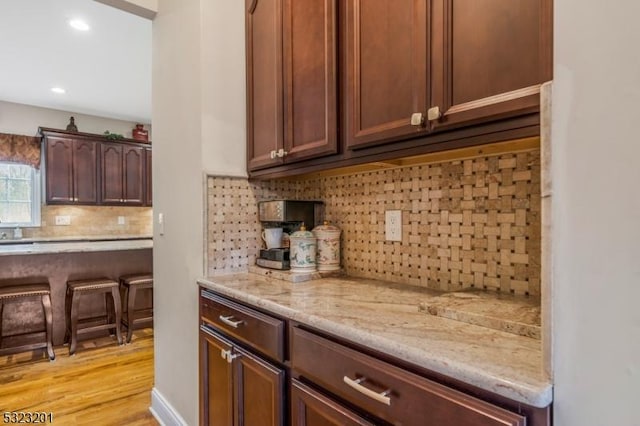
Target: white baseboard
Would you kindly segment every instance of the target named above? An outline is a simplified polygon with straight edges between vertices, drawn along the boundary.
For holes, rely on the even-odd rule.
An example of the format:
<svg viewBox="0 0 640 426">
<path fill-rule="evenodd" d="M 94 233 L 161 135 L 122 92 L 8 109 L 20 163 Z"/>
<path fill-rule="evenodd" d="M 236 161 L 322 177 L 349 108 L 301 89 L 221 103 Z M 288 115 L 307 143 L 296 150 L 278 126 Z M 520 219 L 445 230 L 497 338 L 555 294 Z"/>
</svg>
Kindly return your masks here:
<svg viewBox="0 0 640 426">
<path fill-rule="evenodd" d="M 186 422 L 154 386 L 151 395 L 151 406 L 149 410 L 154 417 L 160 424 L 162 426 L 188 426 Z"/>
</svg>

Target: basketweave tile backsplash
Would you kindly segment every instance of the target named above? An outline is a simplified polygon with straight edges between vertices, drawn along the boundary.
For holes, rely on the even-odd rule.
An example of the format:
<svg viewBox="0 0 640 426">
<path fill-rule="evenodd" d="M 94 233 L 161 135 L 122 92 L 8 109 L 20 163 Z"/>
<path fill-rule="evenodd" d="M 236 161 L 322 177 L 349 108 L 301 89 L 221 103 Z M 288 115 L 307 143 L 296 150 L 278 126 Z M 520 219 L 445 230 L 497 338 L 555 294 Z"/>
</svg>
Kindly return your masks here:
<svg viewBox="0 0 640 426">
<path fill-rule="evenodd" d="M 473 288 L 540 296 L 540 151 L 536 150 L 482 157 L 342 176 L 293 181 L 249 181 L 245 179 L 210 177 L 209 182 L 209 248 L 208 257 L 210 274 L 245 270 L 253 262 L 261 244 L 259 223 L 257 219 L 257 201 L 276 198 L 319 199 L 325 201 L 325 218 L 342 229 L 342 265 L 348 275 L 379 279 L 448 291 Z M 385 242 L 385 210 L 402 210 L 402 242 Z"/>
</svg>

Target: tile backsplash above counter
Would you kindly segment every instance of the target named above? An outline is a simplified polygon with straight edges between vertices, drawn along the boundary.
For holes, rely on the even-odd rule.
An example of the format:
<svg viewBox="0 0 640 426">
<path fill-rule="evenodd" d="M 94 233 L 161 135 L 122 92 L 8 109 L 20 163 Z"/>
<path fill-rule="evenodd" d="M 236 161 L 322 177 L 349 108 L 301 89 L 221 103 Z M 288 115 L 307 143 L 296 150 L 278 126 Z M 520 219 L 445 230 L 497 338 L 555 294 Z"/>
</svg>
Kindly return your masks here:
<svg viewBox="0 0 640 426">
<path fill-rule="evenodd" d="M 317 199 L 325 202 L 325 217 L 342 230 L 342 265 L 347 275 L 377 279 L 440 290 L 453 291 L 468 289 L 493 290 L 522 295 L 540 296 L 540 150 L 535 148 L 514 152 L 509 152 L 387 170 L 367 171 L 349 175 L 310 178 L 294 180 L 252 181 L 239 178 L 213 177 L 208 178 L 207 257 L 209 275 L 244 271 L 253 264 L 261 244 L 260 234 L 261 228 L 257 218 L 257 201 L 276 198 Z M 384 212 L 388 210 L 402 210 L 402 242 L 385 241 Z"/>
<path fill-rule="evenodd" d="M 152 207 L 128 207 L 90 206 L 67 206 L 43 205 L 41 212 L 41 226 L 32 228 L 22 228 L 23 239 L 42 239 L 88 237 L 103 237 L 107 235 L 114 237 L 147 237 L 152 235 Z M 70 225 L 56 225 L 56 216 L 68 216 L 70 220 Z M 124 224 L 118 224 L 118 218 L 123 218 Z M 12 233 L 11 228 L 6 233 Z"/>
</svg>

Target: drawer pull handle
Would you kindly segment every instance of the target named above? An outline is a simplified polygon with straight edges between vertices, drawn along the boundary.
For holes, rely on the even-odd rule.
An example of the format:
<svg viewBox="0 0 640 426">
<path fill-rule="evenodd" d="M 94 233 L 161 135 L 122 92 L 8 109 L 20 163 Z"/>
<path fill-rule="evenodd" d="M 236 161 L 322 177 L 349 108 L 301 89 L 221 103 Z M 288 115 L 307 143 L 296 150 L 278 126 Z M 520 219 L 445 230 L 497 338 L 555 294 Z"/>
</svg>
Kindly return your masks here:
<svg viewBox="0 0 640 426">
<path fill-rule="evenodd" d="M 226 316 L 220 315 L 219 318 L 222 322 L 234 328 L 239 328 L 237 327 L 241 325 L 245 322 L 242 320 L 232 321 L 233 316 Z"/>
<path fill-rule="evenodd" d="M 391 399 L 388 395 L 392 392 L 388 390 L 379 393 L 374 391 L 367 388 L 361 384 L 367 380 L 366 377 L 361 377 L 357 379 L 352 379 L 347 376 L 343 376 L 343 381 L 349 386 L 359 392 L 379 402 L 389 406 L 391 405 Z"/>
</svg>

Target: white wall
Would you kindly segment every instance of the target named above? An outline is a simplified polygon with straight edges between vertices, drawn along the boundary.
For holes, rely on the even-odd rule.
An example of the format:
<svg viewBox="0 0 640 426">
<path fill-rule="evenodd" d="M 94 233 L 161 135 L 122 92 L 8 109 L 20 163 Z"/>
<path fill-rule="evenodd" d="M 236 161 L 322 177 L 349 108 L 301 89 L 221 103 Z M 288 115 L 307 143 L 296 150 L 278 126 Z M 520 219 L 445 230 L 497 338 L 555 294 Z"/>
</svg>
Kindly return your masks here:
<svg viewBox="0 0 640 426">
<path fill-rule="evenodd" d="M 76 125 L 80 132 L 103 134 L 106 129 L 113 133 L 117 133 L 130 138 L 136 123 L 132 122 L 70 112 L 15 103 L 0 101 L 0 132 L 33 136 L 37 135 L 38 127 L 49 127 L 64 130 L 69 122 L 69 117 L 74 116 Z M 151 130 L 150 125 L 145 125 L 146 129 Z"/>
<path fill-rule="evenodd" d="M 244 28 L 244 2 L 236 0 L 159 0 L 157 16 L 153 22 L 153 108 L 154 136 L 154 218 L 161 212 L 165 217 L 164 235 L 160 235 L 160 226 L 154 226 L 155 384 L 153 410 L 162 414 L 164 400 L 182 419 L 165 419 L 168 425 L 181 421 L 196 426 L 198 419 L 198 301 L 195 279 L 204 275 L 204 171 L 239 175 L 245 173 Z"/>
<path fill-rule="evenodd" d="M 614 4 L 597 0 L 564 0 L 555 2 L 555 66 L 552 121 L 554 253 L 554 347 L 555 386 L 554 416 L 556 426 L 623 425 L 635 426 L 640 425 L 640 279 L 640 124 L 640 58 L 638 54 L 640 3 L 636 0 L 620 0 Z"/>
<path fill-rule="evenodd" d="M 206 172 L 213 174 L 239 176 L 246 176 L 246 100 L 245 55 L 244 1 L 222 0 L 202 1 L 201 11 L 202 33 L 202 105 L 203 165 Z"/>
</svg>

